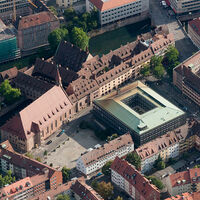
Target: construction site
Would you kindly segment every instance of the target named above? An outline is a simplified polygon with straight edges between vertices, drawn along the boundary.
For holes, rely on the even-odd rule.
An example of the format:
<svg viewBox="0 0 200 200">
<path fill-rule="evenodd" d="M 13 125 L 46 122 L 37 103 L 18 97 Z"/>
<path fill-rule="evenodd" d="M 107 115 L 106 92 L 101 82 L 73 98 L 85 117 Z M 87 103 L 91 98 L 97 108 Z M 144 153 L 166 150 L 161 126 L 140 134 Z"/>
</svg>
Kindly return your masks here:
<svg viewBox="0 0 200 200">
<path fill-rule="evenodd" d="M 37 51 L 37 49 L 44 46 L 48 46 L 48 36 L 50 32 L 56 28 L 59 28 L 59 21 L 57 17 L 52 13 L 43 1 L 39 0 L 4 0 L 0 2 L 0 18 L 1 22 L 0 31 L 0 52 L 4 52 L 5 48 L 8 49 L 7 53 L 8 55 L 0 54 L 3 55 L 0 59 L 0 63 L 6 62 L 15 59 L 25 56 L 33 54 Z"/>
</svg>

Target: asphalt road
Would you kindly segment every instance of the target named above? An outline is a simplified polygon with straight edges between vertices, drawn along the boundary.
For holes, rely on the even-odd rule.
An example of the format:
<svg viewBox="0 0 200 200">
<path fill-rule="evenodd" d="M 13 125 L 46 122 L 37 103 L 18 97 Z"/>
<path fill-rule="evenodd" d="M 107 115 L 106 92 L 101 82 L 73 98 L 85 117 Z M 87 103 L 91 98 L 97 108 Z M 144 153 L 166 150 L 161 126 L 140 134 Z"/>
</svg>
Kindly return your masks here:
<svg viewBox="0 0 200 200">
<path fill-rule="evenodd" d="M 192 55 L 192 54 L 198 50 L 196 46 L 194 46 L 190 39 L 188 37 L 184 32 L 182 28 L 177 21 L 175 17 L 176 16 L 168 16 L 167 10 L 160 6 L 160 1 L 158 0 L 150 0 L 150 13 L 152 17 L 152 24 L 158 26 L 163 25 L 167 25 L 169 29 L 170 32 L 174 34 L 175 40 L 175 45 L 178 50 L 180 53 L 180 61 L 182 61 L 186 59 Z"/>
</svg>

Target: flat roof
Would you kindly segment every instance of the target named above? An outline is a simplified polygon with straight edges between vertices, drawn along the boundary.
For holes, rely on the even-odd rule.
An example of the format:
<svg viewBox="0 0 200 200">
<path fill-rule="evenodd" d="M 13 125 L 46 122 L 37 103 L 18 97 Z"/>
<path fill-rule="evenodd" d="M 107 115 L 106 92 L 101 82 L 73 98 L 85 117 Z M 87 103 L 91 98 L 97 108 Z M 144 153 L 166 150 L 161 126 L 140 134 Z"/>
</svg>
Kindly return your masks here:
<svg viewBox="0 0 200 200">
<path fill-rule="evenodd" d="M 125 87 L 121 90 L 125 90 L 117 95 L 115 91 L 109 94 L 94 101 L 95 104 L 99 106 L 110 114 L 115 118 L 120 121 L 129 128 L 140 135 L 165 123 L 185 114 L 184 112 L 164 98 L 148 87 L 139 81 L 137 81 Z M 142 114 L 140 114 L 131 108 L 131 107 L 121 101 L 138 93 L 139 94 L 145 99 L 153 104 L 155 107 L 147 111 Z"/>
</svg>

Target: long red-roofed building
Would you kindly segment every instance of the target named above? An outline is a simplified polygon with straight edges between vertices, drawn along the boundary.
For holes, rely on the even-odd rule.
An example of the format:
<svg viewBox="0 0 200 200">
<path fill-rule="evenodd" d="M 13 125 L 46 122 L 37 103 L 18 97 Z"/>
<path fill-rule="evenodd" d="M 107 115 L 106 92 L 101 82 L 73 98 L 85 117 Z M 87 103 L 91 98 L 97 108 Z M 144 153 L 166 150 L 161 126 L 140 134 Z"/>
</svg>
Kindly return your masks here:
<svg viewBox="0 0 200 200">
<path fill-rule="evenodd" d="M 128 194 L 135 200 L 160 200 L 160 193 L 158 189 L 153 185 L 149 182 L 149 180 L 144 177 L 140 172 L 135 169 L 135 167 L 130 164 L 126 161 L 121 159 L 117 156 L 111 166 L 111 178 L 112 182 L 116 184 L 118 186 Z"/>
<path fill-rule="evenodd" d="M 2 141 L 9 140 L 15 149 L 21 152 L 29 151 L 33 148 L 38 146 L 48 137 L 57 130 L 58 130 L 63 123 L 69 119 L 69 113 L 72 105 L 67 95 L 63 89 L 59 86 L 54 86 L 49 90 L 20 112 L 4 124 L 1 128 L 1 137 Z"/>
<path fill-rule="evenodd" d="M 139 0 L 92 0 L 86 0 L 86 10 L 89 12 L 93 10 L 95 8 L 98 10 L 99 14 L 100 24 L 103 25 L 121 20 L 122 20 L 129 17 L 136 16 L 140 16 L 144 13 L 148 13 L 149 7 L 149 1 Z M 142 16 L 141 19 L 142 21 Z"/>
</svg>

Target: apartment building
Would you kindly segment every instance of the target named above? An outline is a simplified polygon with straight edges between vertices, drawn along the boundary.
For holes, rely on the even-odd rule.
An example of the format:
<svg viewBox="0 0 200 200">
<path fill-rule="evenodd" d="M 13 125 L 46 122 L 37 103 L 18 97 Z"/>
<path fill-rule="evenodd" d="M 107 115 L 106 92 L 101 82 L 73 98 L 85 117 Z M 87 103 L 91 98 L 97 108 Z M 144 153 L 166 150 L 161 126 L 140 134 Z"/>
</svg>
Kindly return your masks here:
<svg viewBox="0 0 200 200">
<path fill-rule="evenodd" d="M 66 89 L 67 93 L 71 99 L 76 105 L 76 110 L 79 111 L 92 104 L 93 100 L 111 92 L 113 90 L 128 82 L 132 78 L 138 78 L 140 75 L 140 71 L 144 63 L 148 63 L 153 55 L 162 55 L 169 45 L 174 45 L 174 40 L 173 35 L 169 33 L 168 29 L 164 26 L 165 27 L 160 27 L 150 33 L 145 34 L 138 37 L 137 41 L 130 43 L 119 48 L 101 57 L 97 56 L 90 59 L 82 64 L 82 68 L 78 72 L 79 78 L 71 82 Z"/>
<path fill-rule="evenodd" d="M 196 200 L 200 199 L 200 192 L 196 192 L 190 193 L 187 192 L 185 193 L 171 197 L 170 197 L 164 200 L 185 200 L 183 199 L 188 200 Z"/>
<path fill-rule="evenodd" d="M 140 156 L 141 160 L 141 172 L 144 173 L 145 173 L 151 170 L 152 169 L 155 162 L 158 159 L 159 155 L 164 161 L 168 161 L 169 158 L 175 158 L 179 156 L 179 141 L 174 132 L 172 131 L 151 141 L 141 146 L 135 150 L 138 155 Z"/>
<path fill-rule="evenodd" d="M 71 187 L 72 195 L 77 200 L 103 200 L 103 198 L 92 188 L 88 185 L 86 184 L 84 180 L 77 180 L 76 182 L 75 180 L 75 184 L 74 182 Z"/>
<path fill-rule="evenodd" d="M 188 33 L 193 43 L 200 49 L 200 18 L 195 18 L 197 19 L 194 19 L 188 22 Z"/>
<path fill-rule="evenodd" d="M 30 54 L 34 52 L 34 49 L 44 46 L 48 46 L 48 35 L 55 29 L 60 27 L 60 24 L 58 19 L 52 12 L 48 11 L 44 11 L 42 12 L 41 12 L 22 17 L 23 18 L 19 19 L 18 26 L 17 25 L 18 35 L 17 37 L 18 41 L 18 45 L 22 52 L 28 54 L 29 50 Z"/>
<path fill-rule="evenodd" d="M 191 169 L 173 174 L 172 174 L 168 176 L 166 181 L 166 185 L 171 196 L 181 195 L 182 194 L 188 192 L 196 192 L 200 191 L 200 169 L 198 168 L 194 168 L 192 169 Z"/>
<path fill-rule="evenodd" d="M 11 170 L 13 175 L 20 180 L 10 185 L 4 187 L 0 189 L 0 199 L 4 200 L 11 199 L 22 200 L 27 199 L 44 192 L 48 190 L 52 190 L 57 188 L 58 186 L 62 184 L 62 172 L 55 169 L 35 160 L 29 158 L 25 156 L 14 151 L 8 140 L 0 144 L 0 170 L 3 172 L 7 172 L 7 170 Z"/>
<path fill-rule="evenodd" d="M 159 95 L 154 91 L 139 81 L 136 81 L 132 83 L 120 88 L 119 90 L 113 91 L 106 95 L 98 99 L 94 100 L 93 105 L 93 113 L 97 120 L 109 127 L 113 129 L 119 134 L 123 134 L 127 132 L 130 132 L 134 139 L 135 146 L 138 147 L 158 137 L 163 135 L 169 131 L 173 130 L 178 127 L 186 123 L 185 113 L 181 110 Z"/>
<path fill-rule="evenodd" d="M 122 20 L 129 17 L 138 16 L 142 15 L 144 13 L 148 13 L 149 9 L 149 0 L 129 0 L 123 1 L 107 0 L 109 1 L 101 0 L 86 0 L 86 10 L 89 12 L 93 10 L 93 9 L 97 9 L 99 14 L 99 21 L 102 26 L 106 24 L 112 23 L 117 21 Z"/>
<path fill-rule="evenodd" d="M 174 67 L 173 74 L 173 83 L 180 91 L 194 102 L 199 106 L 200 106 L 200 51 L 199 51 L 193 55 L 189 58 L 184 61 L 175 68 Z"/>
<path fill-rule="evenodd" d="M 60 126 L 68 121 L 72 105 L 66 94 L 60 86 L 54 86 L 44 94 L 34 101 L 24 109 L 4 124 L 1 128 L 1 137 L 2 141 L 9 140 L 13 147 L 19 151 L 22 152 L 30 151 L 33 148 L 41 145 L 42 142 L 53 133 L 60 128 Z"/>
<path fill-rule="evenodd" d="M 88 175 L 102 168 L 108 161 L 113 160 L 114 160 L 116 156 L 121 157 L 122 157 L 133 151 L 134 151 L 134 144 L 131 135 L 127 133 L 103 145 L 96 145 L 94 149 L 90 149 L 81 155 L 77 161 L 76 166 L 77 169 L 83 173 L 83 174 Z"/>
<path fill-rule="evenodd" d="M 70 7 L 70 6 L 79 1 L 80 0 L 56 0 L 56 4 L 60 6 L 58 7 L 65 8 Z"/>
<path fill-rule="evenodd" d="M 146 179 L 140 172 L 136 170 L 134 166 L 130 165 L 127 161 L 123 160 L 118 157 L 117 156 L 111 166 L 111 179 L 114 184 L 115 184 L 128 194 L 132 199 L 137 200 L 142 200 L 140 199 L 149 200 L 160 200 L 160 194 L 159 190 Z"/>
<path fill-rule="evenodd" d="M 189 14 L 189 12 L 198 12 L 200 8 L 200 2 L 195 0 L 185 0 L 179 1 L 173 0 L 169 0 L 169 3 L 174 12 L 178 15 L 185 14 Z"/>
<path fill-rule="evenodd" d="M 5 21 L 9 19 L 9 20 L 13 19 L 13 14 L 14 0 L 1 0 L 0 3 L 0 18 L 4 21 L 5 19 Z M 17 16 L 21 16 L 28 15 L 30 12 L 29 8 L 29 4 L 28 0 L 15 0 L 16 10 L 16 12 Z"/>
</svg>

